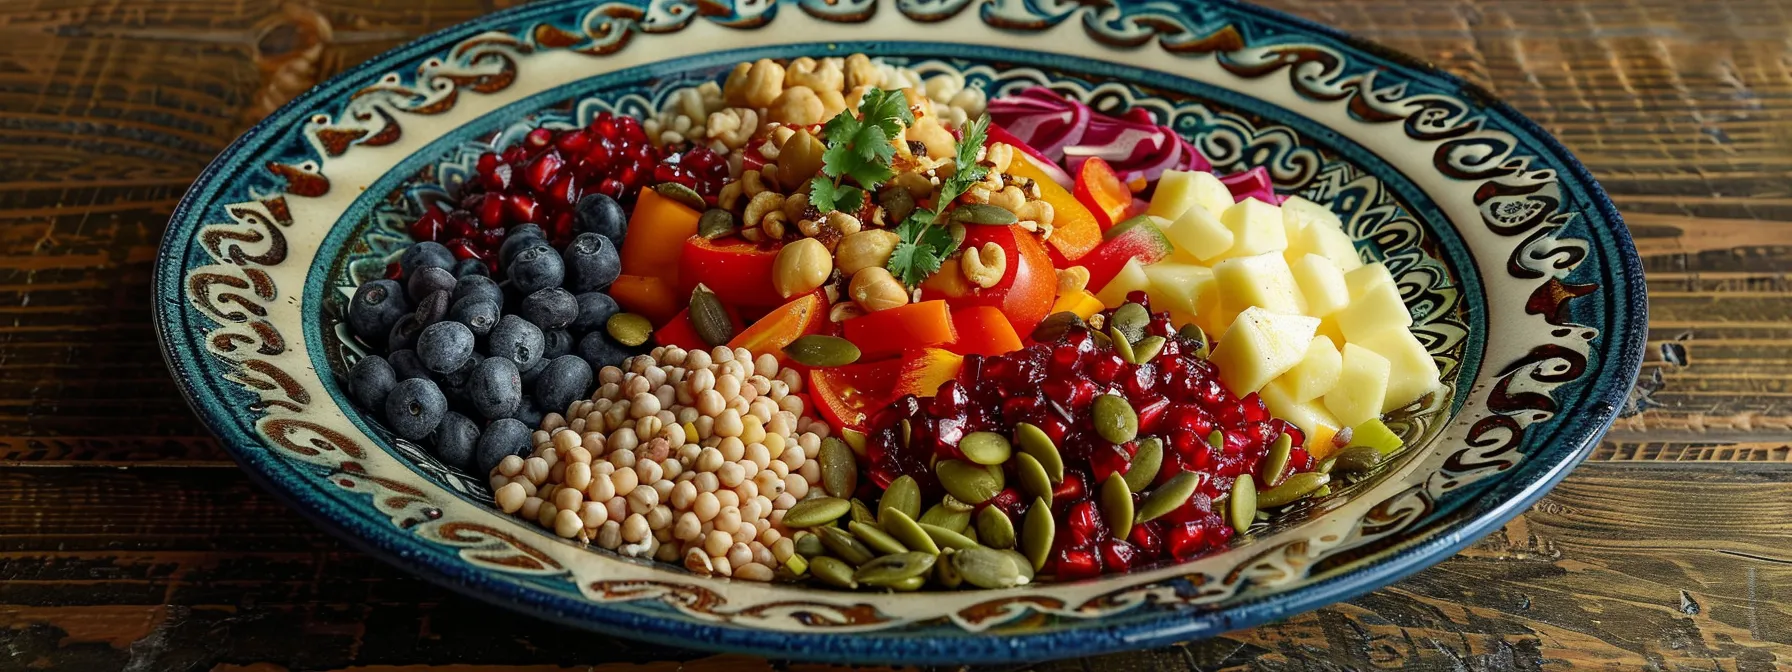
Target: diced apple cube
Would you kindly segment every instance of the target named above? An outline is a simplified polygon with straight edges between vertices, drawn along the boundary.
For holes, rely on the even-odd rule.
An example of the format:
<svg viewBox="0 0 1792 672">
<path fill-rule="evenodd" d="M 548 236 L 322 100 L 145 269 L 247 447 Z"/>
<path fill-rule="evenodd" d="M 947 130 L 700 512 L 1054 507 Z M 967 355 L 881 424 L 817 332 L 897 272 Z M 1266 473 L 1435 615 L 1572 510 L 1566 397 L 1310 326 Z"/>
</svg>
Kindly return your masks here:
<svg viewBox="0 0 1792 672">
<path fill-rule="evenodd" d="M 1270 252 L 1280 252 L 1288 247 L 1288 241 L 1279 207 L 1252 198 L 1247 198 L 1225 210 L 1219 217 L 1220 221 L 1233 235 L 1232 247 L 1224 253 L 1228 257 L 1252 256 Z"/>
<path fill-rule="evenodd" d="M 1327 258 L 1314 254 L 1308 254 L 1293 262 L 1290 267 L 1298 288 L 1306 304 L 1306 314 L 1316 317 L 1326 317 L 1347 306 L 1350 300 L 1345 274 Z"/>
<path fill-rule="evenodd" d="M 1212 213 L 1203 206 L 1196 205 L 1188 208 L 1172 222 L 1160 226 L 1175 249 L 1173 256 L 1184 261 L 1195 262 L 1206 262 L 1222 255 L 1232 248 L 1235 238 L 1233 232 L 1225 227 Z"/>
<path fill-rule="evenodd" d="M 1343 271 L 1350 271 L 1363 265 L 1352 240 L 1342 230 L 1328 226 L 1307 226 L 1289 238 L 1285 255 L 1291 260 L 1296 260 L 1308 254 L 1316 254 L 1328 258 Z"/>
<path fill-rule="evenodd" d="M 1273 313 L 1258 307 L 1252 307 L 1239 314 L 1221 338 L 1211 357 L 1212 363 L 1219 369 L 1222 382 L 1236 395 L 1242 396 L 1255 392 L 1299 363 L 1312 339 L 1319 320 L 1305 316 Z"/>
<path fill-rule="evenodd" d="M 1212 213 L 1222 212 L 1234 203 L 1230 190 L 1213 174 L 1205 171 L 1165 171 L 1160 178 L 1146 213 L 1171 220 L 1175 220 L 1191 207 L 1198 205 Z"/>
<path fill-rule="evenodd" d="M 1341 354 L 1336 346 L 1330 339 L 1316 336 L 1309 345 L 1301 361 L 1293 368 L 1277 379 L 1277 384 L 1283 387 L 1293 401 L 1304 402 L 1321 397 L 1337 384 L 1342 368 Z"/>
<path fill-rule="evenodd" d="M 1386 359 L 1390 365 L 1390 374 L 1385 397 L 1380 409 L 1384 413 L 1414 402 L 1440 386 L 1440 373 L 1435 361 L 1423 345 L 1410 330 L 1402 329 L 1394 331 L 1386 331 L 1353 343 Z"/>
<path fill-rule="evenodd" d="M 1293 196 L 1285 199 L 1281 205 L 1284 227 L 1291 241 L 1310 224 L 1321 224 L 1328 227 L 1341 230 L 1343 225 L 1339 217 L 1328 208 L 1298 196 Z"/>
<path fill-rule="evenodd" d="M 1382 284 L 1392 285 L 1397 283 L 1384 263 L 1374 262 L 1345 272 L 1345 281 L 1349 296 L 1353 300 L 1363 295 L 1369 289 Z"/>
<path fill-rule="evenodd" d="M 1278 379 L 1264 386 L 1259 393 L 1268 410 L 1276 417 L 1286 420 L 1300 429 L 1307 439 L 1307 445 L 1311 445 L 1321 437 L 1328 442 L 1337 432 L 1342 424 L 1317 400 L 1296 401 L 1282 381 Z"/>
<path fill-rule="evenodd" d="M 1212 269 L 1192 264 L 1166 261 L 1143 267 L 1149 282 L 1147 293 L 1155 310 L 1167 310 L 1192 316 L 1199 313 L 1199 296 L 1214 293 L 1214 273 Z"/>
<path fill-rule="evenodd" d="M 1358 342 L 1379 334 L 1389 332 L 1404 332 L 1414 322 L 1399 293 L 1397 285 L 1390 281 L 1372 281 L 1358 293 L 1354 293 L 1349 304 L 1332 315 L 1347 342 Z M 1366 266 L 1351 273 L 1361 273 L 1375 266 Z M 1345 282 L 1351 282 L 1348 274 Z"/>
<path fill-rule="evenodd" d="M 1374 351 L 1348 342 L 1342 350 L 1340 374 L 1337 383 L 1324 397 L 1324 405 L 1343 426 L 1355 426 L 1360 423 L 1380 416 L 1390 381 L 1390 361 Z"/>
<path fill-rule="evenodd" d="M 1288 314 L 1304 314 L 1305 308 L 1293 273 L 1282 256 L 1273 252 L 1254 256 L 1227 259 L 1214 266 L 1216 287 L 1223 301 L 1222 311 L 1234 316 L 1250 307 L 1258 307 L 1272 312 Z"/>
<path fill-rule="evenodd" d="M 1124 303 L 1129 292 L 1149 289 L 1149 279 L 1144 270 L 1144 266 L 1135 258 L 1128 260 L 1118 273 L 1096 295 L 1108 309 L 1115 308 Z"/>
</svg>

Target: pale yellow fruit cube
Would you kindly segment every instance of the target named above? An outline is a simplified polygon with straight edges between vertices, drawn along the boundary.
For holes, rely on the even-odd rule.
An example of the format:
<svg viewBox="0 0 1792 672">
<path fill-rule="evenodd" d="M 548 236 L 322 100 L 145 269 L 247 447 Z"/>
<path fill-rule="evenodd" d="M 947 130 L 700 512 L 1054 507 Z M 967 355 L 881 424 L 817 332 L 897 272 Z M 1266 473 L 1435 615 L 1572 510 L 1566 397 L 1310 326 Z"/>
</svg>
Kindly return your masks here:
<svg viewBox="0 0 1792 672">
<path fill-rule="evenodd" d="M 1341 354 L 1331 339 L 1316 336 L 1308 347 L 1301 361 L 1277 379 L 1277 384 L 1283 387 L 1293 401 L 1304 402 L 1321 397 L 1337 384 L 1342 368 Z"/>
<path fill-rule="evenodd" d="M 1225 252 L 1226 257 L 1252 256 L 1271 252 L 1279 252 L 1287 248 L 1289 244 L 1279 208 L 1253 198 L 1248 198 L 1226 209 L 1220 216 L 1220 221 L 1233 235 L 1232 247 Z"/>
<path fill-rule="evenodd" d="M 1343 224 L 1339 217 L 1328 208 L 1299 196 L 1292 196 L 1285 199 L 1281 205 L 1284 227 L 1290 240 L 1311 224 L 1319 224 L 1335 229 L 1342 230 Z"/>
<path fill-rule="evenodd" d="M 1212 213 L 1203 206 L 1197 205 L 1188 208 L 1172 222 L 1159 225 L 1175 248 L 1174 257 L 1181 260 L 1193 262 L 1206 262 L 1221 256 L 1233 247 L 1235 237 L 1233 232 L 1225 227 Z"/>
<path fill-rule="evenodd" d="M 1221 338 L 1211 357 L 1213 364 L 1219 368 L 1222 383 L 1236 395 L 1242 396 L 1255 392 L 1299 363 L 1312 339 L 1319 322 L 1318 318 L 1274 313 L 1254 306 L 1240 313 Z"/>
<path fill-rule="evenodd" d="M 1124 303 L 1126 295 L 1132 291 L 1145 290 L 1149 287 L 1149 280 L 1141 263 L 1136 258 L 1128 260 L 1116 276 L 1095 295 L 1108 308 L 1115 308 Z"/>
<path fill-rule="evenodd" d="M 1341 230 L 1328 226 L 1307 226 L 1288 239 L 1285 256 L 1292 261 L 1310 254 L 1316 254 L 1328 258 L 1343 271 L 1349 271 L 1364 265 L 1350 237 Z"/>
<path fill-rule="evenodd" d="M 1352 343 L 1386 358 L 1390 365 L 1390 373 L 1385 398 L 1379 410 L 1385 413 L 1412 403 L 1440 386 L 1440 372 L 1433 357 L 1410 330 L 1403 329 L 1396 331 L 1387 331 Z"/>
<path fill-rule="evenodd" d="M 1354 426 L 1367 420 L 1378 418 L 1382 412 L 1390 381 L 1390 361 L 1374 351 L 1348 342 L 1341 352 L 1341 371 L 1336 385 L 1323 397 L 1325 406 L 1343 426 Z"/>
<path fill-rule="evenodd" d="M 1355 299 L 1361 296 L 1370 288 L 1381 285 L 1392 285 L 1397 284 L 1386 265 L 1380 262 L 1373 262 L 1345 272 L 1345 281 L 1347 290 L 1351 299 Z"/>
<path fill-rule="evenodd" d="M 1250 307 L 1258 307 L 1272 312 L 1288 314 L 1304 314 L 1305 309 L 1294 275 L 1286 262 L 1279 254 L 1267 253 L 1253 256 L 1227 259 L 1214 266 L 1216 287 L 1222 298 L 1222 310 L 1231 315 L 1235 315 Z"/>
<path fill-rule="evenodd" d="M 1214 293 L 1214 271 L 1204 266 L 1170 261 L 1166 261 L 1143 267 L 1150 285 L 1146 290 L 1154 311 L 1166 310 L 1190 316 L 1198 314 L 1200 310 L 1199 299 L 1202 295 Z"/>
<path fill-rule="evenodd" d="M 1395 284 L 1391 282 L 1379 282 L 1364 288 L 1360 294 L 1353 295 L 1349 304 L 1332 315 L 1347 342 L 1356 342 L 1384 332 L 1405 332 L 1413 320 L 1404 303 Z"/>
<path fill-rule="evenodd" d="M 1317 399 L 1296 402 L 1283 381 L 1279 379 L 1266 385 L 1258 394 L 1273 416 L 1283 419 L 1298 427 L 1307 438 L 1309 446 L 1315 438 L 1334 436 L 1342 425 Z"/>
<path fill-rule="evenodd" d="M 1175 221 L 1190 207 L 1198 205 L 1213 213 L 1222 212 L 1234 203 L 1230 190 L 1213 174 L 1205 171 L 1165 171 L 1160 178 L 1146 213 Z"/>
<path fill-rule="evenodd" d="M 1347 306 L 1350 300 L 1345 274 L 1327 258 L 1314 254 L 1308 254 L 1293 262 L 1290 267 L 1298 288 L 1306 305 L 1306 314 L 1316 317 L 1326 317 Z"/>
</svg>

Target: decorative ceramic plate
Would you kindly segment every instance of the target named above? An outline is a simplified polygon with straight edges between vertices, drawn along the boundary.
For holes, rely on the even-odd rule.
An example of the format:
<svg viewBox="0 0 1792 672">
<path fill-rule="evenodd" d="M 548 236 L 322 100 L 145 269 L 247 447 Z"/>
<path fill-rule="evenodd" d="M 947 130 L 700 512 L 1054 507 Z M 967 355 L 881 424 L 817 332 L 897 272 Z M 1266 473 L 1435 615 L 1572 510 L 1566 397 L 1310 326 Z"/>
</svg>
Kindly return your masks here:
<svg viewBox="0 0 1792 672">
<path fill-rule="evenodd" d="M 378 57 L 317 87 L 250 130 L 209 166 L 172 217 L 156 274 L 156 315 L 164 354 L 193 407 L 256 480 L 328 529 L 388 561 L 449 588 L 546 619 L 675 645 L 749 652 L 783 658 L 965 663 L 1056 658 L 1159 645 L 1262 623 L 1368 592 L 1442 560 L 1524 510 L 1586 455 L 1618 414 L 1640 364 L 1645 337 L 1644 285 L 1637 255 L 1613 206 L 1575 158 L 1538 127 L 1470 85 L 1425 65 L 1299 19 L 1230 1 L 897 0 L 724 0 L 591 3 L 562 0 L 530 4 L 440 32 Z M 837 55 L 862 51 L 921 72 L 954 71 L 992 95 L 1041 85 L 1107 110 L 1141 107 L 1191 140 L 1222 173 L 1266 166 L 1278 191 L 1332 204 L 1361 250 L 1390 267 L 1447 388 L 1390 420 L 1411 447 L 1377 476 L 1281 514 L 1268 529 L 1196 561 L 1092 580 L 989 591 L 870 594 L 711 578 L 574 544 L 494 510 L 483 478 L 457 472 L 360 417 L 337 379 L 353 349 L 339 325 L 346 290 L 379 273 L 420 208 L 454 190 L 482 150 L 512 142 L 535 126 L 582 125 L 602 110 L 652 117 L 675 87 L 717 78 L 740 59 Z"/>
</svg>

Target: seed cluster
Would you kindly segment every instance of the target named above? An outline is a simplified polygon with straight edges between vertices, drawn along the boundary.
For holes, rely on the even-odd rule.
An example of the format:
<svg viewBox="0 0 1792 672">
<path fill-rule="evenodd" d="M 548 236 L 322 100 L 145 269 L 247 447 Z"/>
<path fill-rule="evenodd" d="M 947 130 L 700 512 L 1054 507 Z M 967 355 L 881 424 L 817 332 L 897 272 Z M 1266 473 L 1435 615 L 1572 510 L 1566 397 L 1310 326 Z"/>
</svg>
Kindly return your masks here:
<svg viewBox="0 0 1792 672">
<path fill-rule="evenodd" d="M 693 572 L 765 581 L 795 550 L 783 519 L 786 511 L 806 497 L 822 495 L 819 453 L 830 426 L 805 417 L 804 378 L 769 354 L 754 356 L 744 348 L 688 351 L 668 345 L 600 371 L 597 393 L 543 419 L 529 457 L 506 457 L 489 476 L 500 509 L 537 522 L 562 537 L 587 542 L 630 556 L 680 563 Z"/>
</svg>

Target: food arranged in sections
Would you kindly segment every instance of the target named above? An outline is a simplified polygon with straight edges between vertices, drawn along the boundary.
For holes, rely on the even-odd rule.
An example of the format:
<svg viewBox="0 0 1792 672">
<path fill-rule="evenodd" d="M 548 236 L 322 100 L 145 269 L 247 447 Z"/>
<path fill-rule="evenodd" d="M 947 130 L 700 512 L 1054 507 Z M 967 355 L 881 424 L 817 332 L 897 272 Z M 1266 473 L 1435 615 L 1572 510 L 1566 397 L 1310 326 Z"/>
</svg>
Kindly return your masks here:
<svg viewBox="0 0 1792 672">
<path fill-rule="evenodd" d="M 1276 194 L 1263 170 L 1218 177 L 1191 144 L 1137 109 L 1115 118 L 1041 88 L 990 101 L 954 73 L 931 76 L 856 56 L 741 63 L 719 81 L 676 91 L 652 120 L 600 113 L 585 129 L 540 130 L 483 156 L 451 207 L 430 208 L 409 227 L 414 241 L 380 278 L 357 288 L 343 318 L 367 354 L 343 373 L 350 398 L 378 423 L 457 469 L 489 478 L 496 506 L 573 541 L 735 579 L 809 581 L 848 589 L 1005 588 L 1042 580 L 1075 580 L 1200 557 L 1270 519 L 1267 511 L 1329 492 L 1331 480 L 1365 474 L 1402 445 L 1381 418 L 1434 392 L 1440 377 L 1385 266 L 1363 262 L 1335 214 L 1320 204 Z"/>
</svg>

